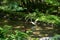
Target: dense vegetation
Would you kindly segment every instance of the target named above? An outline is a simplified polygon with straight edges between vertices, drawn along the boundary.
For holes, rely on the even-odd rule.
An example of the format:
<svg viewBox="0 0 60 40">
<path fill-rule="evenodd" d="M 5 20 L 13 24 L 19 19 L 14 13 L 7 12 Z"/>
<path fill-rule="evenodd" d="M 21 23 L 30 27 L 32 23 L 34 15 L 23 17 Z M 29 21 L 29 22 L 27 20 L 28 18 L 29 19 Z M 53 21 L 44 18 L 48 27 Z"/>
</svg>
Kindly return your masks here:
<svg viewBox="0 0 60 40">
<path fill-rule="evenodd" d="M 1 0 L 0 3 L 0 23 L 1 21 L 0 26 L 3 22 L 3 20 L 6 20 L 14 22 L 21 21 L 28 22 L 32 22 L 37 21 L 35 22 L 40 21 L 41 21 L 45 23 L 45 22 L 49 24 L 50 23 L 54 24 L 57 29 L 60 30 L 60 0 Z M 5 32 L 7 31 L 4 31 L 8 28 L 6 26 L 6 29 L 2 29 L 5 27 L 0 27 L 0 30 L 2 30 L 0 33 L 0 36 L 3 38 L 4 37 L 5 38 L 7 34 Z M 9 37 L 13 38 L 13 39 L 17 37 L 17 36 L 18 35 L 18 36 L 21 35 L 16 32 L 18 34 L 16 35 L 14 35 L 14 33 L 9 34 L 10 36 Z M 8 22 L 4 23 L 4 25 L 9 25 L 6 23 Z M 2 37 L 1 35 L 5 35 Z M 19 31 L 17 32 L 21 33 Z M 12 36 L 13 34 L 14 38 Z M 8 40 L 8 38 L 5 39 Z M 8 31 L 7 33 L 9 33 Z M 11 29 L 12 29 L 12 28 L 11 27 Z M 1 34 L 1 32 L 2 32 L 2 33 Z M 24 36 L 24 38 L 25 38 L 25 37 Z M 16 38 L 16 40 L 17 40 L 17 39 Z M 21 40 L 22 40 L 22 39 L 21 38 Z M 23 38 L 23 40 L 24 40 L 24 39 Z"/>
</svg>

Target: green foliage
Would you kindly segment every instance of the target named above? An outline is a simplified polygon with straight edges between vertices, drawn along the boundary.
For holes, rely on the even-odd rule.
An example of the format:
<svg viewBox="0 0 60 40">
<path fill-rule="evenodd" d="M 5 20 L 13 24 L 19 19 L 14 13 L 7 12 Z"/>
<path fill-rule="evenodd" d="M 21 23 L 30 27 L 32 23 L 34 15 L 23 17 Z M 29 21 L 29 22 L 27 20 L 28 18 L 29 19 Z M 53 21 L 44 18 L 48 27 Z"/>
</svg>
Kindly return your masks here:
<svg viewBox="0 0 60 40">
<path fill-rule="evenodd" d="M 45 2 L 54 6 L 59 6 L 60 4 L 58 1 L 59 0 L 45 0 Z"/>
<path fill-rule="evenodd" d="M 10 29 L 11 29 L 11 26 L 5 25 L 2 27 L 4 28 L 0 27 L 0 38 L 5 38 L 7 34 L 8 34 Z"/>
<path fill-rule="evenodd" d="M 53 15 L 46 15 L 40 12 L 41 13 L 37 12 L 39 13 L 33 12 L 35 13 L 30 14 L 26 16 L 27 20 L 29 19 L 32 20 L 30 19 L 34 20 L 38 19 L 38 21 L 41 21 L 49 23 L 56 23 L 54 24 L 60 23 L 59 19 L 60 21 L 60 17 Z"/>
<path fill-rule="evenodd" d="M 2 6 L 0 6 L 0 10 L 7 11 L 13 12 L 14 11 L 22 11 L 26 9 L 27 8 L 19 7 L 17 3 L 10 3 L 10 4 Z"/>
<path fill-rule="evenodd" d="M 19 17 L 23 19 L 30 20 L 28 19 L 33 19 L 34 20 L 38 19 L 38 21 L 42 21 L 50 23 L 56 23 L 56 24 L 60 23 L 59 19 L 60 21 L 60 17 L 57 16 L 60 15 L 59 13 L 60 11 L 59 12 L 60 8 L 57 7 L 60 7 L 60 3 L 59 0 L 18 0 L 19 1 L 11 0 L 7 1 L 9 0 L 4 0 L 0 2 L 3 3 L 1 2 L 6 1 L 6 3 L 5 3 L 0 6 L 0 10 L 6 11 L 6 12 L 10 13 L 9 16 L 10 14 L 17 15 L 18 14 L 20 16 L 16 17 L 19 19 Z M 13 16 L 8 17 L 11 18 L 13 19 Z M 20 1 L 20 3 L 18 2 Z M 34 11 L 34 12 L 33 13 L 33 11 Z M 16 13 L 13 13 L 14 12 Z M 17 13 L 18 12 L 20 13 Z M 21 14 L 21 12 L 22 12 L 22 13 Z M 24 14 L 24 12 L 25 12 L 25 13 Z M 31 12 L 32 12 L 32 13 L 31 14 Z M 15 17 L 15 16 L 14 15 L 14 17 Z"/>
<path fill-rule="evenodd" d="M 55 35 L 55 36 L 50 39 L 52 40 L 60 40 L 60 35 Z"/>
<path fill-rule="evenodd" d="M 13 29 L 11 27 L 13 26 L 5 25 L 4 25 L 3 29 L 1 26 L 0 29 L 0 39 L 3 40 L 28 40 L 28 37 L 30 37 L 26 34 L 17 30 L 14 31 L 14 32 L 10 29 Z"/>
</svg>

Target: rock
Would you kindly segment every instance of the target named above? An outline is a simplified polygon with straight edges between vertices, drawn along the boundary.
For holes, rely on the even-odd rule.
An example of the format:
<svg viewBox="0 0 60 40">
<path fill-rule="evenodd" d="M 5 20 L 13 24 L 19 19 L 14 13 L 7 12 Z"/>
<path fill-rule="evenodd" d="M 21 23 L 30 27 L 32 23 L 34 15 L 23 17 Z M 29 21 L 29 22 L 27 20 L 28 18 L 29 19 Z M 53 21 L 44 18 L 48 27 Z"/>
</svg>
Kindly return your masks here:
<svg viewBox="0 0 60 40">
<path fill-rule="evenodd" d="M 51 40 L 52 37 L 42 37 L 44 38 L 40 38 L 39 40 Z"/>
</svg>

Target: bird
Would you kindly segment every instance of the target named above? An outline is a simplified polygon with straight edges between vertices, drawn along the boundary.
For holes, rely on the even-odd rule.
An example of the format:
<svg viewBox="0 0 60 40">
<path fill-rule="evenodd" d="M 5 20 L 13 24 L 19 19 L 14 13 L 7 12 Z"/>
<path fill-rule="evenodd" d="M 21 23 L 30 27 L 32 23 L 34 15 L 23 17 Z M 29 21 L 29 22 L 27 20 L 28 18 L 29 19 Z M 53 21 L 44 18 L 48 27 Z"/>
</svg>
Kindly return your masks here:
<svg viewBox="0 0 60 40">
<path fill-rule="evenodd" d="M 38 19 L 36 19 L 33 23 L 32 19 L 31 22 L 33 25 L 37 25 L 37 23 Z"/>
</svg>

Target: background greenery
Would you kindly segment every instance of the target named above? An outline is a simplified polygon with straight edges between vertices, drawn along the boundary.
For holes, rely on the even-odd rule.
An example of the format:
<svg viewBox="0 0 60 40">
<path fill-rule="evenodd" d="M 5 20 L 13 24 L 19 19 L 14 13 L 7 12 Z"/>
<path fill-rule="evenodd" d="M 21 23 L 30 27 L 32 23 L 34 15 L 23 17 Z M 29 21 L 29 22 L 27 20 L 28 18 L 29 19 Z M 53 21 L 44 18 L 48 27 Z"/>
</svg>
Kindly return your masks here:
<svg viewBox="0 0 60 40">
<path fill-rule="evenodd" d="M 53 26 L 55 29 L 60 30 L 60 0 L 0 0 L 0 25 L 2 27 L 1 25 L 10 25 L 7 22 L 14 22 L 10 24 L 18 24 L 17 21 L 23 21 L 23 22 L 33 22 L 37 20 L 37 21 L 42 21 L 42 22 L 45 22 L 49 24 L 49 23 L 51 23 L 56 26 Z M 4 35 L 3 37 L 6 37 L 6 35 L 5 34 L 7 34 L 5 33 L 8 28 L 7 27 L 9 27 L 9 26 L 6 27 L 6 29 L 3 30 L 4 27 L 3 28 L 0 28 L 1 30 L 3 30 L 3 35 Z M 10 37 L 13 38 L 11 37 L 13 35 L 15 39 L 16 38 L 14 34 L 11 34 Z M 0 33 L 0 35 L 2 35 L 2 32 Z M 19 36 L 20 34 L 17 34 Z M 19 33 L 21 32 L 18 31 Z M 7 33 L 9 33 L 8 31 Z M 58 34 L 60 34 L 60 32 Z M 16 32 L 16 33 L 18 33 Z M 12 28 L 11 28 L 12 29 Z M 2 37 L 2 36 L 1 36 Z M 8 39 L 8 38 L 7 38 Z"/>
</svg>

